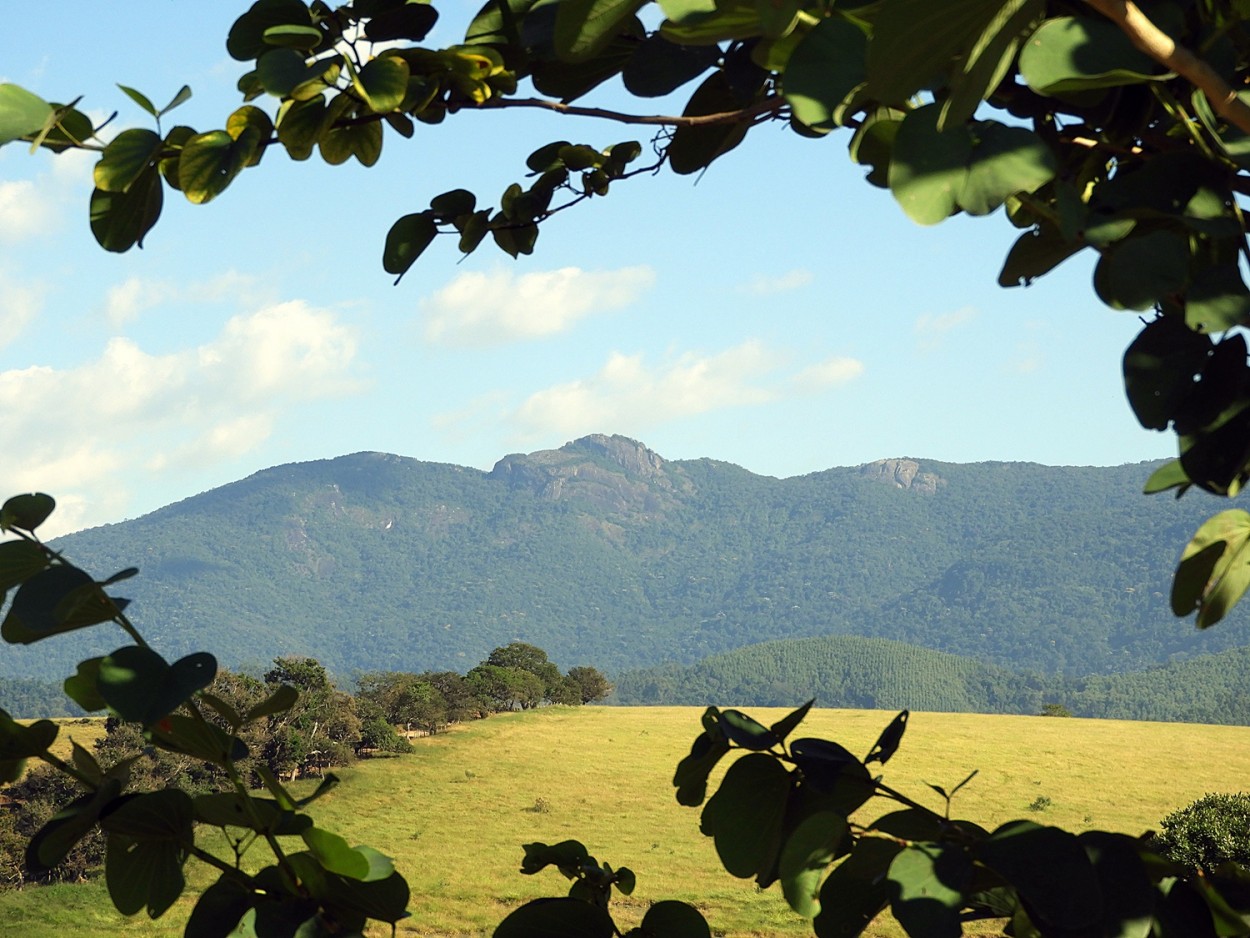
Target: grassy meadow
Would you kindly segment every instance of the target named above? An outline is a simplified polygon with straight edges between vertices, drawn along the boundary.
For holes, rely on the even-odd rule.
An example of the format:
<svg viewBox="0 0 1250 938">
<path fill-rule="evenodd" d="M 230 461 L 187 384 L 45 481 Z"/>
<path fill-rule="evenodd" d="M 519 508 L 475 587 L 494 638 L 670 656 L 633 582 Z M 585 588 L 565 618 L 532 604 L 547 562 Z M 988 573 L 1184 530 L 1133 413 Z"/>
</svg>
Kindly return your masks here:
<svg viewBox="0 0 1250 938">
<path fill-rule="evenodd" d="M 673 770 L 699 729 L 699 709 L 685 708 L 550 708 L 489 718 L 418 743 L 413 756 L 372 760 L 340 773 L 345 784 L 314 807 L 318 824 L 394 856 L 413 888 L 412 917 L 399 927 L 403 936 L 485 936 L 514 905 L 533 897 L 564 894 L 568 883 L 553 869 L 531 877 L 518 874 L 522 842 L 580 839 L 599 860 L 634 869 L 639 883 L 633 896 L 613 904 L 619 924 L 634 924 L 651 901 L 678 897 L 700 906 L 718 936 L 793 936 L 811 934 L 806 922 L 789 911 L 776 888 L 760 894 L 750 880 L 735 880 L 720 868 L 711 842 L 698 833 L 698 811 L 677 805 L 670 783 Z M 940 800 L 924 783 L 953 787 L 975 768 L 981 772 L 956 798 L 954 813 L 991 828 L 1016 816 L 1078 829 L 1101 828 L 1136 833 L 1156 825 L 1160 817 L 1210 791 L 1238 791 L 1250 786 L 1250 728 L 961 714 L 916 713 L 898 755 L 885 767 L 886 783 L 940 809 Z M 162 921 L 123 920 L 111 908 L 101 883 L 0 893 L 0 917 L 5 933 L 33 937 L 179 935 L 192 901 L 184 898 Z M 813 712 L 797 734 L 826 736 L 865 754 L 892 713 L 825 710 Z M 761 709 L 750 711 L 766 723 L 785 711 Z M 884 922 L 871 935 L 897 936 L 892 923 Z M 210 877 L 196 870 L 191 883 L 203 889 Z"/>
</svg>

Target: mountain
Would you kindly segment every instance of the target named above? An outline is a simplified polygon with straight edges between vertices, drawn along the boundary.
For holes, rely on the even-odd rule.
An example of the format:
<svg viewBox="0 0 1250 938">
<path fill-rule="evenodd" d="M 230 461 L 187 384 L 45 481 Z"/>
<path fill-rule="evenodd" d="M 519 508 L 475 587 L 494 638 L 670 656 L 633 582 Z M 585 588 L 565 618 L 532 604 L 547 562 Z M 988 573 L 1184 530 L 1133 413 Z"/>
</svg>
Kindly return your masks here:
<svg viewBox="0 0 1250 938">
<path fill-rule="evenodd" d="M 838 634 L 892 639 L 1005 667 L 1076 676 L 1132 670 L 1245 644 L 1245 626 L 1233 620 L 1203 634 L 1170 616 L 1166 598 L 1177 551 L 1215 503 L 1195 494 L 1179 500 L 1137 494 L 1152 467 L 1078 468 L 1016 463 L 951 464 L 900 458 L 780 480 L 714 460 L 668 461 L 634 440 L 594 434 L 554 450 L 504 456 L 490 472 L 376 453 L 276 467 L 136 519 L 73 534 L 55 542 L 66 556 L 101 578 L 133 564 L 142 574 L 116 588 L 134 601 L 130 614 L 167 658 L 206 648 L 231 665 L 263 664 L 278 654 L 314 654 L 333 670 L 467 668 L 499 645 L 519 639 L 542 646 L 561 667 L 589 663 L 614 672 L 672 661 L 687 663 L 761 641 Z M 0 654 L 0 675 L 57 679 L 85 655 L 105 653 L 125 642 L 120 630 L 91 630 Z"/>
<path fill-rule="evenodd" d="M 1045 703 L 1061 704 L 1077 717 L 1250 725 L 1250 648 L 1237 648 L 1140 671 L 1078 678 L 1015 671 L 972 659 L 884 639 L 848 635 L 767 642 L 738 649 L 685 666 L 672 664 L 625 672 L 617 677 L 613 703 L 625 705 L 688 705 L 793 706 L 813 696 L 820 706 L 837 708 L 1038 714 Z"/>
</svg>

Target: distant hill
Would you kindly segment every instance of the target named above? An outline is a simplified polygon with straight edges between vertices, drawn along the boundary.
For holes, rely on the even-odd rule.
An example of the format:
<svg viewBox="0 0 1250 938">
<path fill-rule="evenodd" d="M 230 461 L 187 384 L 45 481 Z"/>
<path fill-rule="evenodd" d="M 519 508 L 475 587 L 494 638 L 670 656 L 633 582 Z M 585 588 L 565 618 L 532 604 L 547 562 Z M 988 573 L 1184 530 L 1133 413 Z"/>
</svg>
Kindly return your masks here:
<svg viewBox="0 0 1250 938">
<path fill-rule="evenodd" d="M 708 658 L 690 665 L 666 665 L 619 674 L 612 703 L 627 705 L 681 705 L 794 706 L 813 696 L 821 707 L 860 709 L 910 709 L 927 711 L 1038 714 L 1045 703 L 1063 704 L 1075 717 L 1250 725 L 1250 648 L 1239 648 L 1137 672 L 1078 678 L 1015 671 L 967 658 L 887 640 L 847 636 L 829 636 L 762 643 Z"/>
<path fill-rule="evenodd" d="M 230 665 L 261 665 L 277 654 L 314 654 L 334 670 L 468 668 L 496 646 L 517 639 L 541 645 L 562 668 L 587 663 L 615 672 L 673 661 L 687 663 L 762 641 L 836 634 L 887 638 L 1015 669 L 1080 676 L 1133 670 L 1247 643 L 1244 616 L 1203 634 L 1170 617 L 1165 598 L 1178 549 L 1216 503 L 1197 494 L 1179 500 L 1137 494 L 1151 467 L 1080 468 L 1014 463 L 958 465 L 900 458 L 780 480 L 714 460 L 668 461 L 632 439 L 595 435 L 550 451 L 504 456 L 490 472 L 375 453 L 276 467 L 136 519 L 74 534 L 56 542 L 68 557 L 100 576 L 137 564 L 142 574 L 118 590 L 133 599 L 132 614 L 167 657 L 208 648 Z M 108 652 L 125 638 L 116 631 L 77 633 L 0 654 L 0 675 L 59 680 L 84 654 Z"/>
</svg>

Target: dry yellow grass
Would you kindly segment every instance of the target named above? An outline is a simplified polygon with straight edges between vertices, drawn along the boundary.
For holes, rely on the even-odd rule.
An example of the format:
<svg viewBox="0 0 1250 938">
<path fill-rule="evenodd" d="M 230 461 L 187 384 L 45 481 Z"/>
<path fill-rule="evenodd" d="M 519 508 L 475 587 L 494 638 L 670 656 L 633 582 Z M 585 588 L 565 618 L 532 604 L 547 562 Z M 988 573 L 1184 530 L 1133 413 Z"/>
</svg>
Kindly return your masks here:
<svg viewBox="0 0 1250 938">
<path fill-rule="evenodd" d="M 578 838 L 601 860 L 631 867 L 638 875 L 638 891 L 618 908 L 618 921 L 632 924 L 652 900 L 680 897 L 702 908 L 717 934 L 766 937 L 810 935 L 810 927 L 787 909 L 776 889 L 759 894 L 751 882 L 733 879 L 720 868 L 711 842 L 698 833 L 698 811 L 676 805 L 670 784 L 673 768 L 699 729 L 698 710 L 688 708 L 554 708 L 500 716 L 419 743 L 412 757 L 373 760 L 343 774 L 344 785 L 315 807 L 319 824 L 393 855 L 413 886 L 412 918 L 400 926 L 402 935 L 486 936 L 510 908 L 532 897 L 562 894 L 568 884 L 553 870 L 528 878 L 517 873 L 523 842 Z M 929 781 L 950 788 L 976 768 L 981 774 L 956 797 L 955 813 L 991 827 L 1018 816 L 1080 830 L 1093 827 L 1140 832 L 1174 809 L 1210 791 L 1235 791 L 1250 774 L 1250 728 L 1096 721 L 1029 717 L 915 713 L 899 754 L 885 767 L 886 783 L 938 808 L 942 801 L 923 784 Z M 0 916 L 24 923 L 23 935 L 155 935 L 178 935 L 191 903 L 181 902 L 164 923 L 120 922 L 104 905 L 103 889 L 48 893 L 39 913 L 30 904 L 35 896 L 0 896 Z M 866 754 L 891 713 L 823 710 L 814 712 L 796 734 L 825 736 Z M 83 904 L 47 931 L 34 926 L 46 918 L 49 904 Z M 768 723 L 785 711 L 751 711 Z M 1029 811 L 1038 797 L 1051 800 L 1045 811 Z M 889 922 L 870 934 L 897 935 Z M 82 931 L 72 924 L 88 917 Z"/>
</svg>

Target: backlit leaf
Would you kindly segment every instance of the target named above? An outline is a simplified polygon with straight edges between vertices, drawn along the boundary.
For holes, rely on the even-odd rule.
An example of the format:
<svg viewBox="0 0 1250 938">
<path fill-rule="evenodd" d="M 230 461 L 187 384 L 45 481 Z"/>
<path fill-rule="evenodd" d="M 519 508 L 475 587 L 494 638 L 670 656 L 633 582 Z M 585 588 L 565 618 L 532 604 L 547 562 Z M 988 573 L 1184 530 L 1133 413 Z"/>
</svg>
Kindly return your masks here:
<svg viewBox="0 0 1250 938">
<path fill-rule="evenodd" d="M 1020 54 L 1019 65 L 1021 76 L 1027 85 L 1039 94 L 1056 95 L 1162 79 L 1172 77 L 1146 55 L 1134 47 L 1123 31 L 1110 21 L 1099 16 L 1060 17 L 1047 20 L 1029 37 Z"/>
<path fill-rule="evenodd" d="M 396 284 L 432 242 L 437 235 L 438 229 L 429 211 L 404 215 L 392 225 L 387 234 L 383 254 L 383 267 L 388 273 L 397 274 Z"/>
<path fill-rule="evenodd" d="M 824 18 L 799 42 L 789 59 L 783 78 L 784 97 L 791 107 L 795 118 L 811 128 L 829 130 L 836 126 L 840 105 L 865 78 L 865 59 L 867 40 L 861 29 L 842 18 Z"/>
<path fill-rule="evenodd" d="M 36 133 L 41 130 L 54 113 L 53 105 L 17 85 L 9 83 L 0 83 L 0 147 L 4 144 L 28 135 Z"/>
<path fill-rule="evenodd" d="M 1206 628 L 1219 622 L 1242 597 L 1250 584 L 1250 513 L 1240 509 L 1231 509 L 1220 513 L 1205 521 L 1184 549 L 1174 579 L 1171 595 L 1172 611 L 1178 616 L 1186 616 L 1196 611 L 1198 628 Z"/>
<path fill-rule="evenodd" d="M 642 7 L 645 0 L 563 0 L 557 7 L 553 37 L 553 44 L 556 54 L 565 61 L 578 62 L 592 58 L 605 48 L 620 30 L 621 26 Z"/>
<path fill-rule="evenodd" d="M 956 210 L 959 197 L 967 183 L 968 165 L 972 157 L 973 141 L 966 128 L 958 126 L 939 132 L 936 126 L 940 111 L 938 105 L 927 105 L 910 113 L 904 118 L 895 138 L 889 172 L 889 186 L 899 204 L 911 219 L 921 224 L 935 224 L 944 220 Z"/>
<path fill-rule="evenodd" d="M 38 528 L 51 514 L 55 507 L 55 501 L 51 496 L 41 493 L 32 493 L 19 495 L 8 498 L 0 508 L 0 530 L 7 530 L 13 528 L 31 532 Z"/>
<path fill-rule="evenodd" d="M 90 227 L 98 243 L 108 252 L 122 253 L 135 246 L 142 247 L 144 237 L 159 218 L 163 204 L 163 192 L 160 174 L 150 165 L 123 193 L 108 192 L 97 188 L 93 191 L 90 201 Z"/>
<path fill-rule="evenodd" d="M 771 868 L 780 847 L 781 826 L 792 781 L 790 774 L 773 757 L 754 752 L 738 760 L 728 769 L 717 791 L 708 801 L 702 813 L 701 831 L 713 839 L 722 864 L 730 874 L 742 878 L 751 877 Z"/>
</svg>

